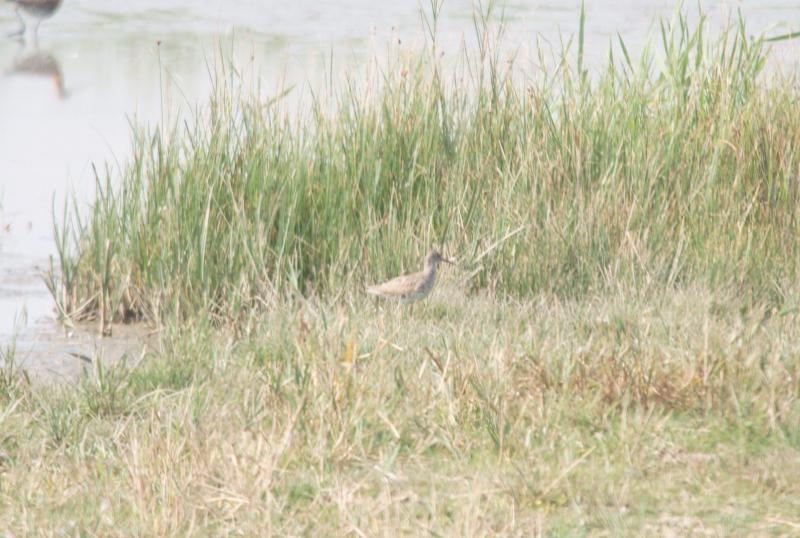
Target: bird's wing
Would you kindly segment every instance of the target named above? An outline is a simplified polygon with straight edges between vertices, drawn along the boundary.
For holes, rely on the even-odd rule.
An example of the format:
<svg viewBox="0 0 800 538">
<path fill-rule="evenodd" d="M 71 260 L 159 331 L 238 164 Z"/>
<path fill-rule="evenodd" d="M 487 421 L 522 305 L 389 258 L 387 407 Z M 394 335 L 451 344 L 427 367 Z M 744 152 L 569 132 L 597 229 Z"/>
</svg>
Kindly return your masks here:
<svg viewBox="0 0 800 538">
<path fill-rule="evenodd" d="M 368 287 L 366 291 L 371 294 L 376 295 L 380 295 L 400 298 L 412 292 L 416 287 L 417 279 L 415 274 L 409 274 L 396 277 L 384 283 Z"/>
</svg>

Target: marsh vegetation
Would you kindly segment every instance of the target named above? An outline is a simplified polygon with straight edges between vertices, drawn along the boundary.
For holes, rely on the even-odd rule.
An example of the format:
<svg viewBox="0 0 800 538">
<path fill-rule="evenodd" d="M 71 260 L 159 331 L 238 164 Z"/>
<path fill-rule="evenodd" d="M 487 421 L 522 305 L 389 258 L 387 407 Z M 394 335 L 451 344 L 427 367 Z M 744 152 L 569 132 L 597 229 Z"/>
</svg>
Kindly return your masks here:
<svg viewBox="0 0 800 538">
<path fill-rule="evenodd" d="M 194 122 L 135 133 L 132 157 L 119 177 L 98 170 L 97 200 L 88 212 L 71 207 L 56 211 L 59 258 L 47 280 L 65 323 L 92 322 L 109 331 L 114 323 L 145 322 L 161 329 L 159 344 L 133 368 L 96 365 L 78 386 L 33 386 L 9 364 L 0 378 L 0 526 L 15 533 L 373 535 L 396 533 L 447 535 L 785 533 L 797 526 L 800 460 L 800 335 L 798 331 L 798 153 L 800 116 L 796 76 L 762 70 L 769 52 L 763 40 L 748 37 L 742 20 L 709 42 L 703 25 L 663 24 L 657 54 L 647 50 L 634 59 L 619 40 L 604 71 L 590 74 L 582 65 L 582 31 L 564 54 L 540 58 L 545 72 L 507 58 L 489 37 L 445 68 L 436 50 L 434 17 L 428 48 L 309 100 L 297 111 L 219 76 L 216 95 Z M 362 295 L 362 283 L 414 267 L 432 243 L 459 257 L 420 310 L 377 308 Z M 479 37 L 492 35 L 485 20 L 476 20 Z"/>
</svg>

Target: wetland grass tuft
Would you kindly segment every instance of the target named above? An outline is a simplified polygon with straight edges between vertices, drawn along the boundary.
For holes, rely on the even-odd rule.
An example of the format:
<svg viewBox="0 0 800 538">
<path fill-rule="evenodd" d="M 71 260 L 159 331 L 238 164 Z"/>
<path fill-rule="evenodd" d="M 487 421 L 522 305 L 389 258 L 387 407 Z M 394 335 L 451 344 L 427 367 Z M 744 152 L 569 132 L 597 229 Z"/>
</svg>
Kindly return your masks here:
<svg viewBox="0 0 800 538">
<path fill-rule="evenodd" d="M 498 61 L 499 53 L 484 45 L 476 57 L 467 54 L 454 66 L 443 68 L 430 50 L 392 63 L 378 75 L 350 83 L 329 102 L 313 98 L 301 112 L 288 113 L 278 100 L 266 101 L 219 81 L 211 104 L 188 126 L 136 132 L 133 158 L 117 179 L 98 172 L 96 201 L 88 215 L 67 209 L 57 232 L 60 273 L 50 273 L 50 287 L 65 317 L 122 321 L 208 315 L 232 323 L 274 291 L 354 292 L 364 281 L 395 273 L 438 243 L 464 260 L 474 289 L 489 288 L 505 296 L 525 297 L 548 292 L 565 298 L 585 296 L 620 286 L 640 290 L 691 283 L 738 288 L 755 301 L 779 301 L 784 285 L 795 282 L 800 258 L 796 148 L 800 139 L 800 116 L 795 79 L 761 71 L 768 53 L 761 39 L 748 39 L 742 21 L 709 44 L 702 26 L 691 28 L 681 18 L 676 25 L 661 27 L 659 61 L 648 51 L 636 62 L 620 40 L 606 68 L 591 76 L 585 68 L 572 69 L 565 52 L 545 75 L 530 74 L 522 63 Z M 517 229 L 486 256 L 479 255 Z"/>
</svg>

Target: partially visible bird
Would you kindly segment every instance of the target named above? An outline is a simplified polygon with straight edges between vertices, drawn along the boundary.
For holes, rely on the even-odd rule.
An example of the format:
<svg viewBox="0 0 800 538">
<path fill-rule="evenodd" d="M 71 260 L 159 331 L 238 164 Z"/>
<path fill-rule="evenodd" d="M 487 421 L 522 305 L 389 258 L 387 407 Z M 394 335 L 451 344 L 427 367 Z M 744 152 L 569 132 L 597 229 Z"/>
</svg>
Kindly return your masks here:
<svg viewBox="0 0 800 538">
<path fill-rule="evenodd" d="M 15 61 L 7 75 L 22 75 L 49 78 L 53 82 L 59 99 L 64 99 L 67 95 L 64 85 L 63 75 L 58 61 L 53 55 L 46 52 L 41 52 L 36 49 L 32 52 L 21 55 Z"/>
<path fill-rule="evenodd" d="M 438 263 L 442 262 L 449 263 L 454 263 L 454 261 L 443 257 L 436 249 L 429 251 L 425 259 L 425 266 L 422 271 L 406 275 L 399 276 L 384 283 L 366 287 L 367 293 L 387 299 L 397 300 L 408 303 L 417 301 L 426 297 L 434 287 Z"/>
<path fill-rule="evenodd" d="M 23 13 L 36 19 L 34 26 L 34 34 L 38 31 L 38 27 L 41 21 L 51 16 L 60 6 L 62 0 L 6 0 L 15 6 L 15 11 L 20 22 L 21 26 L 19 30 L 11 34 L 13 36 L 20 36 L 24 35 L 27 25 Z"/>
</svg>

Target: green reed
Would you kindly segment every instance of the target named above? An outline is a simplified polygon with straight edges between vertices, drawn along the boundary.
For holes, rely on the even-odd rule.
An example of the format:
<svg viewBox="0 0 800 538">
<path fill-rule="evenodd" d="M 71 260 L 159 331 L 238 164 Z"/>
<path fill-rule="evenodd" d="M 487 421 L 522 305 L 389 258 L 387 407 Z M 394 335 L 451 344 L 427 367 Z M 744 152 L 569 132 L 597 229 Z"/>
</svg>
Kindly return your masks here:
<svg viewBox="0 0 800 538">
<path fill-rule="evenodd" d="M 800 112 L 794 79 L 762 71 L 769 52 L 762 39 L 748 38 L 741 20 L 709 43 L 704 21 L 694 28 L 681 19 L 661 26 L 659 55 L 646 48 L 639 59 L 633 59 L 621 38 L 613 47 L 606 68 L 591 73 L 583 64 L 583 16 L 575 68 L 568 49 L 547 63 L 546 74 L 529 72 L 523 63 L 502 58 L 501 45 L 481 38 L 477 55 L 466 52 L 454 65 L 443 66 L 436 53 L 435 14 L 428 48 L 407 59 L 396 57 L 375 76 L 350 77 L 347 85 L 330 89 L 331 99 L 310 95 L 294 111 L 278 96 L 268 101 L 232 82 L 228 71 L 218 76 L 210 103 L 191 123 L 135 132 L 132 157 L 121 174 L 97 173 L 97 198 L 88 215 L 68 208 L 57 232 L 60 271 L 50 271 L 49 283 L 65 317 L 123 321 L 203 312 L 227 322 L 260 305 L 270 292 L 355 293 L 365 281 L 411 267 L 433 243 L 458 256 L 469 286 L 516 297 L 547 292 L 572 298 L 620 286 L 642 290 L 691 282 L 738 288 L 759 300 L 779 301 L 784 287 L 795 281 L 800 256 L 796 149 L 800 140 Z M 478 34 L 487 32 L 487 20 L 477 19 Z"/>
</svg>

